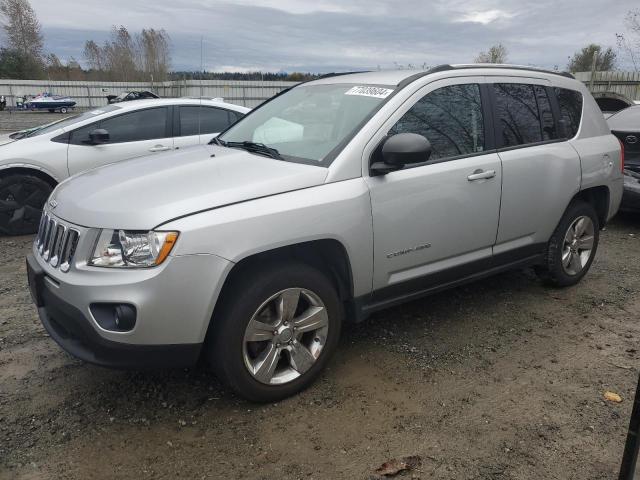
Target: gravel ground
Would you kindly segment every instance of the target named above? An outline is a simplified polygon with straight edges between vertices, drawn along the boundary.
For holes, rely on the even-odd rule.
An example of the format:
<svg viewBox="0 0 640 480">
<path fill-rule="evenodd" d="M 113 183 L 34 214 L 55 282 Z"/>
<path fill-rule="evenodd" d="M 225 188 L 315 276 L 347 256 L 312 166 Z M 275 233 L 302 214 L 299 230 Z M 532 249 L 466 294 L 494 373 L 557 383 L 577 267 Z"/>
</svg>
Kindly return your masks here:
<svg viewBox="0 0 640 480">
<path fill-rule="evenodd" d="M 26 287 L 24 260 L 32 238 L 0 238 L 0 479 L 131 478 L 368 479 L 384 461 L 407 455 L 420 455 L 422 463 L 401 478 L 477 479 L 614 479 L 618 471 L 640 363 L 639 340 L 640 217 L 618 217 L 602 234 L 600 249 L 590 272 L 579 286 L 563 290 L 544 287 L 530 270 L 515 271 L 379 313 L 362 324 L 346 326 L 338 353 L 319 382 L 298 396 L 276 404 L 258 405 L 242 401 L 224 389 L 206 369 L 142 372 L 108 370 L 76 361 L 59 349 L 41 327 Z M 624 401 L 612 404 L 602 398 L 606 390 L 617 392 Z"/>
<path fill-rule="evenodd" d="M 19 111 L 7 110 L 5 111 L 0 111 L 0 133 L 11 133 L 16 131 L 50 123 L 80 113 L 80 110 L 72 111 L 66 114 L 56 113 L 51 113 L 46 110 L 38 111 Z"/>
</svg>

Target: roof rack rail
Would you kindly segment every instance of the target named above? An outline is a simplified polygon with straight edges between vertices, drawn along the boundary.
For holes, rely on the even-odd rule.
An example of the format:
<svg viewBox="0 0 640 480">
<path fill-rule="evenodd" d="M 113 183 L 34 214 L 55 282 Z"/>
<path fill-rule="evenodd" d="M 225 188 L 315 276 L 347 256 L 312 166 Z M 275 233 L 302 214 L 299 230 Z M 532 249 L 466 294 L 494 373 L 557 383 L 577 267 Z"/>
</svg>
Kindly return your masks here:
<svg viewBox="0 0 640 480">
<path fill-rule="evenodd" d="M 469 69 L 476 68 L 499 69 L 503 68 L 515 70 L 537 72 L 558 75 L 573 79 L 575 78 L 570 72 L 551 70 L 535 67 L 523 65 L 497 64 L 480 64 L 465 64 L 451 65 L 451 69 Z"/>
<path fill-rule="evenodd" d="M 469 69 L 480 69 L 484 68 L 489 69 L 508 69 L 544 73 L 557 75 L 573 79 L 575 78 L 570 72 L 562 72 L 532 67 L 518 65 L 500 64 L 462 64 L 458 65 L 442 64 L 424 71 L 419 72 L 404 79 L 397 86 L 401 88 L 424 76 L 445 71 Z"/>
<path fill-rule="evenodd" d="M 397 86 L 400 88 L 402 88 L 411 83 L 427 75 L 440 72 L 442 71 L 446 71 L 454 69 L 454 67 L 448 64 L 443 64 L 438 66 L 437 66 L 424 71 L 419 72 L 406 78 L 399 82 Z"/>
<path fill-rule="evenodd" d="M 315 79 L 312 80 L 322 79 L 340 76 L 345 75 L 361 73 L 367 73 L 371 71 L 365 70 L 361 71 L 357 71 L 339 72 L 332 72 L 321 75 Z"/>
</svg>

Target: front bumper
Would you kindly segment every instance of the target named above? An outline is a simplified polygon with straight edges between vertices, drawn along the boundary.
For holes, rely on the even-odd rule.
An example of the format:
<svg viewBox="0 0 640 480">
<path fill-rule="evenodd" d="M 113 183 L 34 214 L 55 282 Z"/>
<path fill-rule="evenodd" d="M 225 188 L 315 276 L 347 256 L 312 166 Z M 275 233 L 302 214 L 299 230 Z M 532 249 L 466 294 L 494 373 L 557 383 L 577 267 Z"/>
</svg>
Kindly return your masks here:
<svg viewBox="0 0 640 480">
<path fill-rule="evenodd" d="M 105 269 L 87 268 L 64 273 L 52 268 L 35 252 L 27 257 L 27 267 L 30 287 L 42 324 L 53 339 L 67 352 L 87 362 L 111 367 L 132 368 L 181 367 L 192 366 L 197 362 L 224 274 L 230 262 L 211 255 L 199 255 L 169 258 L 161 267 L 139 271 L 125 271 L 115 272 Z M 91 305 L 104 302 L 132 304 L 136 310 L 136 323 L 132 330 L 124 332 L 103 329 L 92 315 Z"/>
</svg>

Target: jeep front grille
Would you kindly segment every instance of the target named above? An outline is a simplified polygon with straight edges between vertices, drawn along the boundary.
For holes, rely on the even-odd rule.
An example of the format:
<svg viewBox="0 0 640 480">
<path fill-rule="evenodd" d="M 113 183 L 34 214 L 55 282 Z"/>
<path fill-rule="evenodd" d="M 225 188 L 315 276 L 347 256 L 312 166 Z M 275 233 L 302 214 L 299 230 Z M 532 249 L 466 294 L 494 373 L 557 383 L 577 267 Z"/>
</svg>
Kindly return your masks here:
<svg viewBox="0 0 640 480">
<path fill-rule="evenodd" d="M 45 212 L 42 216 L 35 244 L 38 252 L 42 258 L 54 268 L 58 268 L 63 272 L 67 272 L 70 268 L 71 263 L 79 240 L 79 231 L 63 224 L 56 219 Z"/>
</svg>

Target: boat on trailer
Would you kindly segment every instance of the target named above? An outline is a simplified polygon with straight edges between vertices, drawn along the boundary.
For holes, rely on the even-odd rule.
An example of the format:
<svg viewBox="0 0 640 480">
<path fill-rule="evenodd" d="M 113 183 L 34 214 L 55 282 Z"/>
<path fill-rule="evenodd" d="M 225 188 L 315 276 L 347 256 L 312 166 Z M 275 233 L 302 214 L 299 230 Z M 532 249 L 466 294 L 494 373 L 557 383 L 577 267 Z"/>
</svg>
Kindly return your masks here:
<svg viewBox="0 0 640 480">
<path fill-rule="evenodd" d="M 59 111 L 61 113 L 66 113 L 75 107 L 76 103 L 70 97 L 66 96 L 53 95 L 44 93 L 46 94 L 39 95 L 25 102 L 24 106 L 26 109 L 37 110 L 48 110 L 51 112 Z"/>
</svg>

